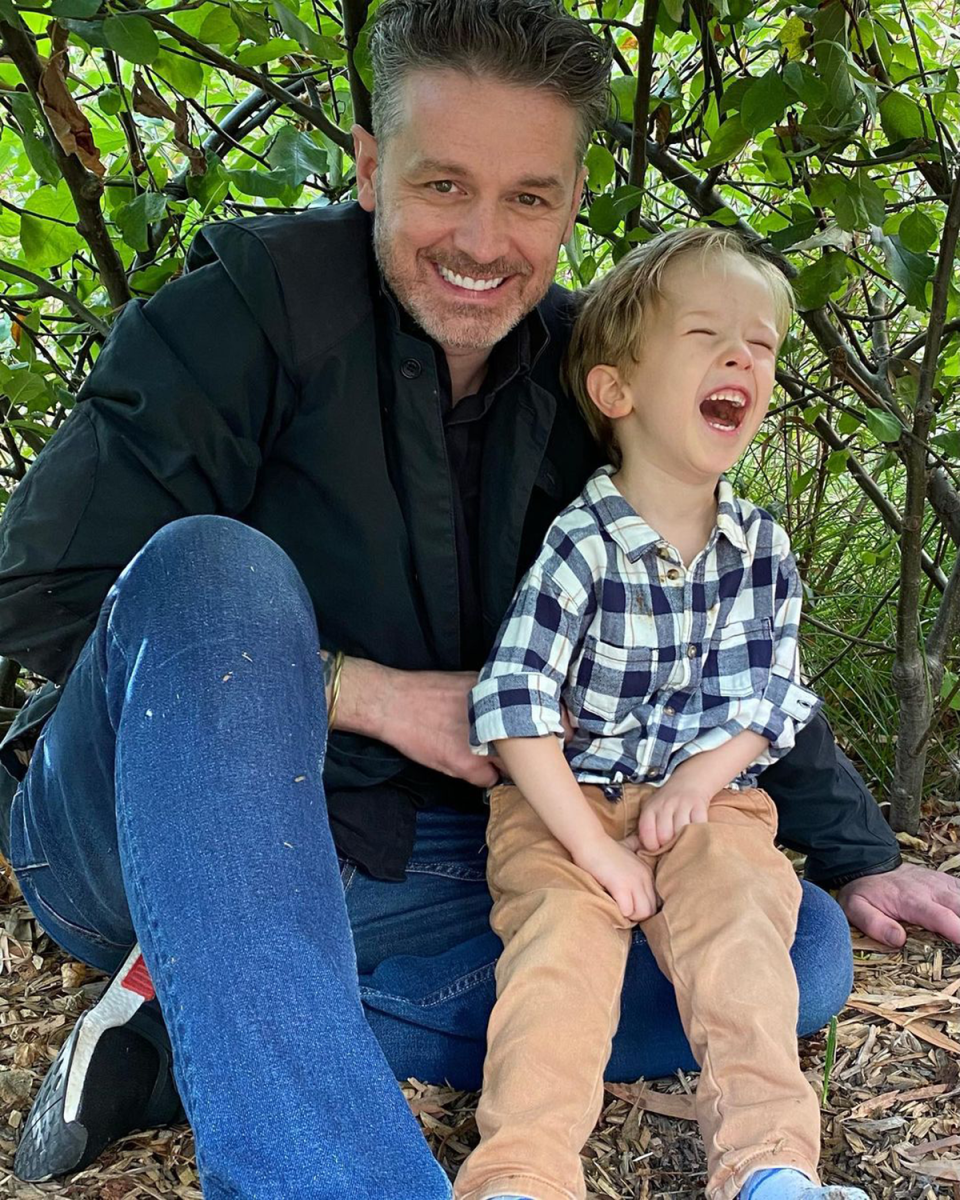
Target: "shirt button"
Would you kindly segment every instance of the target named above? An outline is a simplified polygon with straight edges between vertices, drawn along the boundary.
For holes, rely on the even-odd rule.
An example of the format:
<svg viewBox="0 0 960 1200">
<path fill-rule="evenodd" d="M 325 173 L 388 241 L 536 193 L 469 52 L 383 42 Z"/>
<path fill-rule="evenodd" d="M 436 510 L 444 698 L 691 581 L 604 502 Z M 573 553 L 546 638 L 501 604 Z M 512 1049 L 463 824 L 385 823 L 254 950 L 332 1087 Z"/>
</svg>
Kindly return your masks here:
<svg viewBox="0 0 960 1200">
<path fill-rule="evenodd" d="M 665 715 L 670 716 L 675 716 L 675 709 L 669 706 L 664 709 Z"/>
<path fill-rule="evenodd" d="M 668 545 L 662 543 L 657 546 L 657 554 L 661 559 L 668 560 L 671 558 L 671 553 Z"/>
<path fill-rule="evenodd" d="M 675 580 L 681 577 L 681 573 L 678 569 L 672 568 L 667 573 L 667 578 L 671 580 Z"/>
<path fill-rule="evenodd" d="M 687 651 L 687 657 L 692 658 L 696 656 L 698 652 L 696 644 L 689 644 Z"/>
<path fill-rule="evenodd" d="M 401 365 L 401 374 L 407 379 L 414 379 L 420 376 L 422 369 L 421 363 L 415 359 L 405 359 Z"/>
<path fill-rule="evenodd" d="M 647 777 L 655 777 L 658 773 L 657 769 L 651 769 L 646 772 Z"/>
</svg>

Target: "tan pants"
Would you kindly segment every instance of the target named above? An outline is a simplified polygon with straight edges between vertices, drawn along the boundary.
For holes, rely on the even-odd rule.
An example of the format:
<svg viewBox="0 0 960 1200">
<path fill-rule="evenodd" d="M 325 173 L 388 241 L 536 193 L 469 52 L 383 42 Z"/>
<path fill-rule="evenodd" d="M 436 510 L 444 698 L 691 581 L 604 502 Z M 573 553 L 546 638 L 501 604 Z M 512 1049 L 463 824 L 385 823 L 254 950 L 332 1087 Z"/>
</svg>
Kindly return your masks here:
<svg viewBox="0 0 960 1200">
<path fill-rule="evenodd" d="M 776 815 L 771 799 L 759 789 L 721 792 L 711 804 L 709 823 L 686 826 L 672 842 L 648 858 L 663 908 L 641 926 L 661 969 L 673 983 L 684 1029 L 701 1070 L 696 1108 L 708 1155 L 707 1195 L 713 1200 L 732 1200 L 751 1171 L 772 1166 L 794 1167 L 817 1179 L 820 1123 L 817 1099 L 799 1068 L 796 1037 L 798 987 L 789 955 L 802 891 L 790 863 L 775 847 Z M 587 1194 L 579 1154 L 602 1109 L 602 1077 L 620 1015 L 620 995 L 633 928 L 604 888 L 576 865 L 515 787 L 503 785 L 491 792 L 488 879 L 494 903 L 490 922 L 505 944 L 497 969 L 498 998 L 489 1023 L 483 1090 L 476 1118 L 482 1141 L 460 1169 L 454 1193 L 458 1200 L 482 1200 L 500 1194 L 532 1195 L 538 1200 L 581 1200 Z M 622 800 L 609 801 L 598 787 L 582 787 L 607 832 L 617 840 L 634 831 L 649 786 L 626 786 Z"/>
</svg>

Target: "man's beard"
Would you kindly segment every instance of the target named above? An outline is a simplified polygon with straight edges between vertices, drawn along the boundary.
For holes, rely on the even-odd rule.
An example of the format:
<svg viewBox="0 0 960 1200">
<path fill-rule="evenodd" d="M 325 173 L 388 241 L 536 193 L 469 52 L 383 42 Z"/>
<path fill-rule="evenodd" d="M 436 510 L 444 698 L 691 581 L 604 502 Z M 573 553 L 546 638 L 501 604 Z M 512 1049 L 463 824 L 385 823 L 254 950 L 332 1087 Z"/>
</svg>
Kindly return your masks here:
<svg viewBox="0 0 960 1200">
<path fill-rule="evenodd" d="M 445 302 L 437 295 L 429 281 L 423 282 L 418 277 L 406 278 L 398 268 L 391 243 L 382 218 L 383 205 L 378 203 L 374 212 L 374 249 L 379 268 L 397 299 L 428 336 L 447 349 L 465 351 L 489 350 L 506 336 L 545 296 L 551 281 L 547 279 L 536 296 L 520 298 L 499 312 L 487 311 L 468 301 L 458 305 L 456 300 Z M 453 272 L 473 277 L 530 276 L 529 264 L 502 262 L 481 268 L 472 264 L 443 261 L 442 265 Z M 422 259 L 415 259 L 414 272 L 418 272 Z M 435 270 L 431 264 L 426 270 Z"/>
</svg>

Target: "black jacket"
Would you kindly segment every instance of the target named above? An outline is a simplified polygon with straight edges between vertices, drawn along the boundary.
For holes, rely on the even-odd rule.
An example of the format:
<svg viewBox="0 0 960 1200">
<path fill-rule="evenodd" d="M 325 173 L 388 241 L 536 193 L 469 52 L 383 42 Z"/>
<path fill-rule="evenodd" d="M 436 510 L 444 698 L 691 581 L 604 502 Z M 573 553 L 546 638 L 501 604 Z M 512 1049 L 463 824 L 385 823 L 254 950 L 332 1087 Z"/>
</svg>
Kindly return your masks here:
<svg viewBox="0 0 960 1200">
<path fill-rule="evenodd" d="M 456 669 L 462 666 L 456 547 L 435 354 L 429 342 L 404 329 L 392 305 L 383 306 L 367 215 L 354 203 L 208 227 L 193 243 L 189 273 L 145 304 L 133 302 L 124 309 L 74 409 L 12 496 L 0 527 L 0 652 L 62 685 L 95 624 L 100 604 L 117 575 L 158 528 L 187 514 L 216 513 L 237 518 L 270 536 L 292 557 L 314 602 L 322 645 L 401 669 Z M 485 645 L 491 645 L 517 582 L 556 512 L 576 495 L 599 459 L 575 406 L 559 385 L 559 365 L 571 322 L 572 294 L 555 286 L 531 317 L 537 347 L 531 367 L 507 384 L 491 411 L 484 446 L 480 526 L 480 601 Z M 338 844 L 384 851 L 365 863 L 385 878 L 402 878 L 418 801 L 451 786 L 443 777 L 412 769 L 392 747 L 353 734 L 332 734 L 325 778 Z M 896 843 L 861 784 L 862 797 L 779 799 L 784 840 L 814 852 L 814 878 L 832 880 L 895 866 Z M 400 472 L 388 470 L 383 425 L 388 410 L 399 423 Z M 403 772 L 419 782 L 400 790 L 387 783 Z M 817 825 L 831 829 L 828 846 L 818 846 Z"/>
</svg>

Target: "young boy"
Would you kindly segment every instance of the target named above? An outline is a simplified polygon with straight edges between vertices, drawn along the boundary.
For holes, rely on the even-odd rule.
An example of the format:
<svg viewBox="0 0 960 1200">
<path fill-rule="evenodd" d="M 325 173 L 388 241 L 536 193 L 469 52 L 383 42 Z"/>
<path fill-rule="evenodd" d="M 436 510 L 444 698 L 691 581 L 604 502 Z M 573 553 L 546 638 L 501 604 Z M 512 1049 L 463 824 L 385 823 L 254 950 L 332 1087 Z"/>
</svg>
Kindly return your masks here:
<svg viewBox="0 0 960 1200">
<path fill-rule="evenodd" d="M 619 1018 L 619 996 L 633 927 L 638 921 L 675 993 L 686 1033 L 701 1069 L 696 1108 L 708 1152 L 709 1200 L 867 1200 L 860 1189 L 818 1186 L 819 1105 L 799 1066 L 795 1037 L 799 994 L 789 954 L 802 890 L 790 865 L 774 846 L 777 813 L 755 780 L 760 769 L 788 750 L 820 702 L 800 681 L 797 641 L 801 588 L 786 535 L 765 512 L 734 496 L 723 476 L 745 450 L 767 412 L 793 299 L 784 277 L 732 231 L 697 229 L 664 234 L 631 252 L 587 293 L 566 359 L 569 383 L 611 459 L 552 525 L 538 558 L 521 583 L 471 698 L 471 736 L 476 753 L 497 753 L 510 780 L 490 792 L 488 880 L 494 901 L 491 923 L 504 942 L 477 1123 L 482 1139 L 455 1182 L 457 1200 L 579 1200 L 586 1195 L 579 1153 L 601 1110 L 603 1072 Z M 575 731 L 565 746 L 562 705 Z"/>
</svg>

